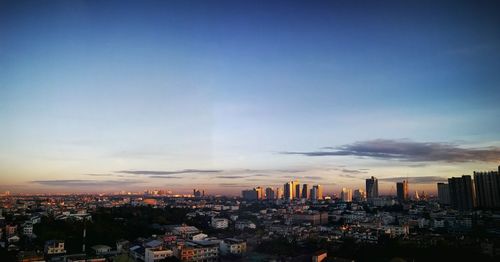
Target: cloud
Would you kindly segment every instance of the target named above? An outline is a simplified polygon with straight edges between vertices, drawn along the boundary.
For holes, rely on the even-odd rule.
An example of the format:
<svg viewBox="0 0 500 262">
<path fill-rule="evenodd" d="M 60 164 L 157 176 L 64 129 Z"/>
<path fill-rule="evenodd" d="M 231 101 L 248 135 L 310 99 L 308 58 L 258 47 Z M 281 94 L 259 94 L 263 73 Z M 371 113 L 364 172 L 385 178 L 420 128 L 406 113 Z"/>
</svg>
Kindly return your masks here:
<svg viewBox="0 0 500 262">
<path fill-rule="evenodd" d="M 229 179 L 240 179 L 244 178 L 259 177 L 267 177 L 270 175 L 262 174 L 252 174 L 250 175 L 222 175 L 216 176 L 216 178 Z"/>
<path fill-rule="evenodd" d="M 135 184 L 138 182 L 136 181 L 131 181 L 123 180 L 119 181 L 115 180 L 36 180 L 30 182 L 34 183 L 47 186 L 70 187 L 68 186 L 81 187 L 94 187 L 111 186 Z"/>
<path fill-rule="evenodd" d="M 174 176 L 165 176 L 157 175 L 155 176 L 150 176 L 147 178 L 154 178 L 169 179 L 179 179 L 182 177 Z"/>
<path fill-rule="evenodd" d="M 338 176 L 346 178 L 361 178 L 359 177 L 354 175 L 346 174 L 341 174 Z"/>
<path fill-rule="evenodd" d="M 229 179 L 237 179 L 246 178 L 250 176 L 240 176 L 238 175 L 234 176 L 226 175 L 222 175 L 220 176 L 216 176 L 216 178 Z"/>
<path fill-rule="evenodd" d="M 184 174 L 205 173 L 219 173 L 223 171 L 221 170 L 213 170 L 193 169 L 182 169 L 184 170 L 168 171 L 160 171 L 140 170 L 127 170 L 117 171 L 117 173 L 131 174 L 136 175 L 153 175 L 160 176 L 165 175 Z"/>
<path fill-rule="evenodd" d="M 221 183 L 217 185 L 223 187 L 227 187 L 244 188 L 248 187 L 250 186 L 246 184 L 232 183 Z"/>
<path fill-rule="evenodd" d="M 441 161 L 453 163 L 460 162 L 482 161 L 487 162 L 496 162 L 500 161 L 500 148 L 496 147 L 470 148 L 459 147 L 450 143 L 428 142 L 415 142 L 408 140 L 396 140 L 378 139 L 376 140 L 362 141 L 333 148 L 325 149 L 319 151 L 301 152 L 280 152 L 283 154 L 312 156 L 310 157 L 321 156 L 349 156 L 366 157 L 378 159 L 396 160 L 401 161 L 420 162 Z"/>
<path fill-rule="evenodd" d="M 441 182 L 445 182 L 449 179 L 447 177 L 431 176 L 421 176 L 417 177 L 398 177 L 382 178 L 378 179 L 379 181 L 390 182 L 400 182 L 404 180 L 407 180 L 411 185 L 411 183 L 418 184 L 427 184 Z"/>
<path fill-rule="evenodd" d="M 101 177 L 113 176 L 113 174 L 84 174 L 88 176 Z"/>
<path fill-rule="evenodd" d="M 313 180 L 321 180 L 324 178 L 320 176 L 295 176 L 285 175 L 287 176 L 282 176 L 283 178 L 296 179 Z"/>
<path fill-rule="evenodd" d="M 369 172 L 359 169 L 360 170 L 350 169 L 343 169 L 341 170 L 343 173 L 356 174 L 367 173 Z"/>
</svg>

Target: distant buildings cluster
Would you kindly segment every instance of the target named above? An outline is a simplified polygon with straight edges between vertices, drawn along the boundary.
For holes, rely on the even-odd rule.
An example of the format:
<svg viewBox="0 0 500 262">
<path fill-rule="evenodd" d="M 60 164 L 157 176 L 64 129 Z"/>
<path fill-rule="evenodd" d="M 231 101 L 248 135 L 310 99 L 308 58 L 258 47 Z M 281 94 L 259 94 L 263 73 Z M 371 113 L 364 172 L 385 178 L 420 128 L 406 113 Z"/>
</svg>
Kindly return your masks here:
<svg viewBox="0 0 500 262">
<path fill-rule="evenodd" d="M 469 175 L 464 175 L 461 177 L 453 177 L 448 179 L 448 183 L 438 183 L 437 185 L 439 202 L 443 204 L 449 204 L 453 208 L 459 210 L 471 210 L 475 208 L 500 208 L 500 165 L 497 171 L 477 172 L 473 172 L 473 178 Z"/>
<path fill-rule="evenodd" d="M 243 199 L 248 200 L 274 200 L 278 199 L 291 200 L 303 199 L 308 200 L 320 200 L 324 199 L 323 189 L 321 185 L 314 185 L 310 188 L 308 184 L 300 184 L 299 180 L 293 180 L 284 184 L 282 189 L 279 187 L 274 189 L 270 187 L 265 188 L 258 186 L 252 189 L 244 190 L 242 192 Z M 366 180 L 366 185 L 365 190 L 359 189 L 353 190 L 349 188 L 342 188 L 340 194 L 340 198 L 343 202 L 362 201 L 373 201 L 380 198 L 379 197 L 378 179 L 373 176 Z M 397 196 L 400 201 L 407 201 L 409 198 L 408 182 L 406 179 L 401 182 L 397 182 Z"/>
<path fill-rule="evenodd" d="M 323 199 L 323 189 L 321 185 L 313 185 L 309 190 L 309 185 L 305 184 L 301 185 L 298 180 L 293 180 L 295 181 L 290 181 L 284 184 L 282 189 L 281 187 L 275 188 L 268 187 L 265 189 L 259 186 L 252 189 L 242 191 L 242 197 L 247 200 L 261 200 L 268 199 L 266 200 L 280 199 L 291 200 L 298 199 L 319 200 Z"/>
</svg>

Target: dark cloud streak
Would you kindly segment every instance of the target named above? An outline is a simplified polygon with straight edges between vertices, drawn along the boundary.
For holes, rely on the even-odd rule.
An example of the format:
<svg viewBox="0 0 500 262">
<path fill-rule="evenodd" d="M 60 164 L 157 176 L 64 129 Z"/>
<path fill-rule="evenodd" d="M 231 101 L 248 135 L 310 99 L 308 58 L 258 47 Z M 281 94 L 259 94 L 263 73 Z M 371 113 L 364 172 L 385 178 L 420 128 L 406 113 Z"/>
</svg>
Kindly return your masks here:
<svg viewBox="0 0 500 262">
<path fill-rule="evenodd" d="M 118 171 L 115 173 L 120 173 L 136 175 L 153 175 L 160 176 L 165 175 L 186 174 L 208 173 L 219 173 L 223 171 L 221 170 L 213 170 L 193 169 L 182 169 L 184 170 L 168 171 L 161 171 L 141 170 L 126 170 Z"/>
<path fill-rule="evenodd" d="M 136 184 L 138 181 L 116 180 L 36 180 L 30 182 L 34 183 L 47 186 L 69 187 L 67 186 L 82 187 L 90 187 L 113 186 L 121 186 L 125 185 Z"/>
<path fill-rule="evenodd" d="M 363 141 L 334 148 L 324 148 L 320 151 L 300 152 L 295 152 L 291 151 L 285 152 L 281 152 L 282 154 L 297 155 L 301 155 L 313 157 L 322 156 L 348 156 L 367 157 L 371 158 L 415 162 L 423 162 L 440 161 L 453 163 L 460 162 L 482 161 L 487 162 L 496 162 L 500 161 L 500 148 L 496 147 L 472 148 L 463 148 L 450 143 L 426 142 L 415 142 L 407 140 L 398 140 L 376 139 L 378 140 Z"/>
<path fill-rule="evenodd" d="M 447 177 L 431 176 L 420 176 L 416 177 L 400 177 L 380 178 L 377 180 L 381 181 L 386 182 L 400 182 L 404 180 L 407 180 L 411 185 L 411 183 L 418 184 L 428 184 L 440 182 L 446 182 L 448 178 Z"/>
</svg>

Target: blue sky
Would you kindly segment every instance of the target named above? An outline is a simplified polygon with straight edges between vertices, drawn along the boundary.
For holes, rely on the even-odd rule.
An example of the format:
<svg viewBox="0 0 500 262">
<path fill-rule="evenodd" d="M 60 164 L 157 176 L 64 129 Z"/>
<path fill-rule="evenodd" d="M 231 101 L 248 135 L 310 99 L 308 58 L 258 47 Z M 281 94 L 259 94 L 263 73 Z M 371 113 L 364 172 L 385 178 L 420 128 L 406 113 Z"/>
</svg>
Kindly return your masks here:
<svg viewBox="0 0 500 262">
<path fill-rule="evenodd" d="M 0 174 L 4 178 L 0 189 L 15 191 L 62 191 L 65 184 L 81 185 L 81 190 L 97 190 L 93 183 L 103 186 L 98 190 L 139 189 L 162 186 L 188 192 L 191 187 L 205 186 L 216 192 L 237 192 L 242 188 L 255 185 L 278 185 L 294 177 L 313 183 L 325 184 L 332 193 L 343 186 L 362 187 L 364 177 L 373 175 L 385 179 L 404 176 L 415 177 L 414 189 L 419 189 L 420 177 L 444 178 L 478 169 L 495 169 L 500 161 L 499 84 L 500 53 L 499 6 L 494 2 L 368 1 L 194 1 L 4 1 L 0 5 Z M 346 155 L 287 154 L 324 151 L 324 147 L 338 148 L 363 143 L 380 152 L 381 144 L 373 141 L 385 141 L 382 148 L 401 149 L 408 154 L 381 158 L 357 152 Z M 431 156 L 443 145 L 450 151 L 459 150 L 460 159 L 443 156 L 437 162 L 412 152 L 422 145 Z M 202 172 L 183 172 L 168 179 L 120 172 L 125 171 L 175 172 L 185 170 Z M 465 152 L 461 149 L 484 150 L 479 157 L 470 157 L 479 151 Z M 430 191 L 435 180 L 420 185 Z"/>
</svg>

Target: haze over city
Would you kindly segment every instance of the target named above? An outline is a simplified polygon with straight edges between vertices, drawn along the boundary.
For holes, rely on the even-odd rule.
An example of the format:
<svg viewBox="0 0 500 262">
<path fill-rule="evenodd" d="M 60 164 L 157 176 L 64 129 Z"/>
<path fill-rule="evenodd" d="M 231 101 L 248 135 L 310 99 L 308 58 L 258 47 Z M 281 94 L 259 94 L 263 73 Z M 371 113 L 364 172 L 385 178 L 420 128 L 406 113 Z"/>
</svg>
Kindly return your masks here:
<svg viewBox="0 0 500 262">
<path fill-rule="evenodd" d="M 215 1 L 150 1 L 146 4 L 129 1 L 15 1 L 0 3 L 0 190 L 15 193 L 46 193 L 138 191 L 151 188 L 169 189 L 177 193 L 190 193 L 193 188 L 203 188 L 210 194 L 240 195 L 242 189 L 258 186 L 279 186 L 297 178 L 301 183 L 322 184 L 325 194 L 338 193 L 343 187 L 364 188 L 365 178 L 378 177 L 380 192 L 390 194 L 396 182 L 407 179 L 411 191 L 436 192 L 436 182 L 446 182 L 449 177 L 485 170 L 496 170 L 500 162 L 499 82 L 500 40 L 498 6 L 495 2 L 467 3 L 459 1 L 371 2 L 344 1 L 307 3 L 303 1 Z"/>
</svg>

